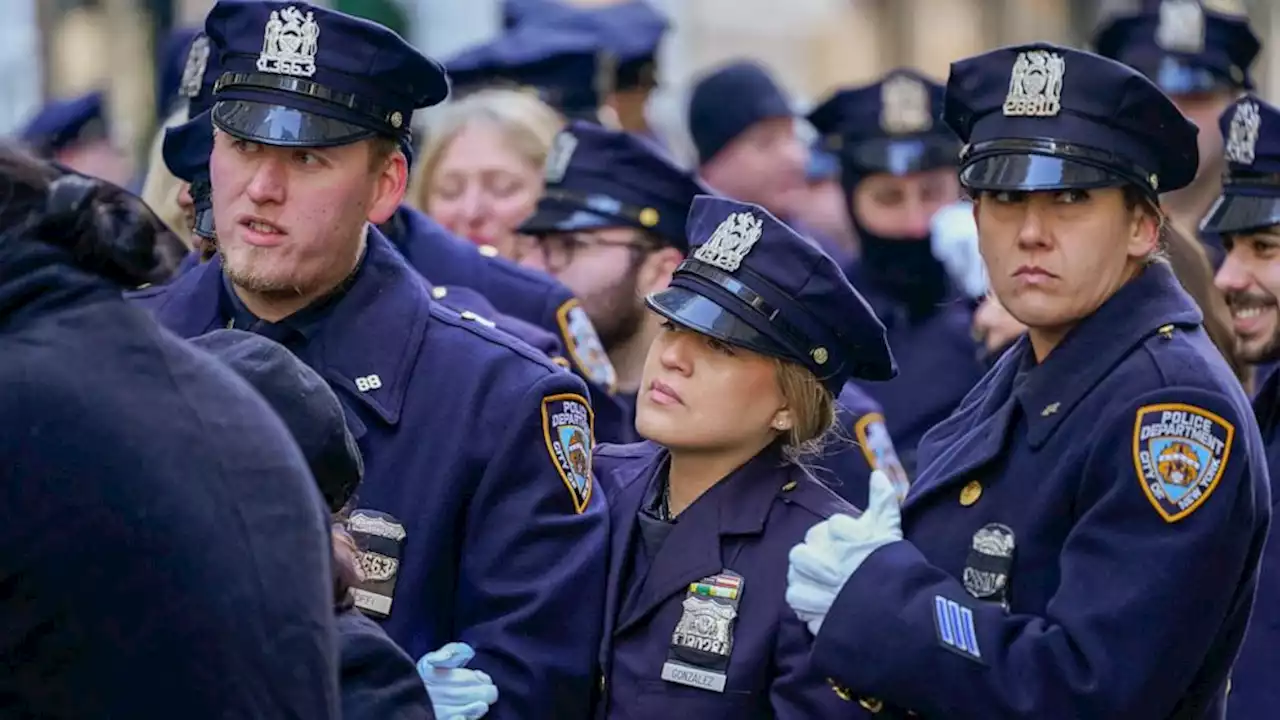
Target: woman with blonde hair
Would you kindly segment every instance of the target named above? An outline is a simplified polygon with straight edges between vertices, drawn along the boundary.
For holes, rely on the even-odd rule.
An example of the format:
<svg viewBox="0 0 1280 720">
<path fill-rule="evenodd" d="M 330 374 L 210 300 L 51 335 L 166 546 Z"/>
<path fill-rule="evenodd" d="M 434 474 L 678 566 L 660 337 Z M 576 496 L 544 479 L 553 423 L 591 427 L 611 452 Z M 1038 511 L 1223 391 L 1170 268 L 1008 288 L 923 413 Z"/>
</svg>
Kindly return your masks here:
<svg viewBox="0 0 1280 720">
<path fill-rule="evenodd" d="M 598 448 L 594 469 L 610 505 L 612 536 L 598 718 L 804 718 L 844 716 L 848 707 L 809 666 L 810 636 L 784 602 L 787 551 L 813 525 L 835 513 L 856 511 L 807 473 L 799 461 L 833 428 L 835 396 L 850 377 L 885 380 L 896 372 L 882 326 L 831 258 L 760 207 L 701 195 L 694 200 L 687 225 L 692 254 L 675 271 L 669 288 L 648 295 L 646 305 L 666 321 L 646 358 L 636 412 L 636 429 L 648 442 Z"/>
<path fill-rule="evenodd" d="M 412 180 L 409 195 L 410 204 L 428 214 L 452 232 L 479 245 L 493 246 L 503 257 L 518 258 L 521 246 L 514 229 L 533 212 L 543 188 L 543 166 L 552 142 L 563 125 L 562 116 L 531 93 L 507 89 L 485 89 L 429 112 L 423 155 Z"/>
</svg>

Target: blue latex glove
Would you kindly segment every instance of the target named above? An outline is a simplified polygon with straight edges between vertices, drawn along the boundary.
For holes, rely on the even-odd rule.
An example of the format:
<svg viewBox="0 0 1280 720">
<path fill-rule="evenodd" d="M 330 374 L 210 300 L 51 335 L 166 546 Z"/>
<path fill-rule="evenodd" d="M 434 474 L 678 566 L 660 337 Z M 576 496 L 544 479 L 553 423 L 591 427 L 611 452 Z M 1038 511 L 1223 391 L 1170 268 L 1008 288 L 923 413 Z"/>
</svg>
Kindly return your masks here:
<svg viewBox="0 0 1280 720">
<path fill-rule="evenodd" d="M 892 482 L 884 472 L 877 470 L 871 474 L 868 508 L 859 518 L 838 514 L 813 526 L 806 535 L 804 541 L 790 551 L 787 581 L 786 601 L 815 636 L 840 591 L 848 580 L 875 550 L 902 539 L 901 522 L 898 494 Z"/>
<path fill-rule="evenodd" d="M 481 671 L 466 669 L 465 665 L 475 656 L 474 649 L 464 643 L 449 643 L 419 659 L 417 669 L 427 689 L 432 702 L 434 712 L 438 720 L 478 720 L 486 714 L 489 708 L 498 699 L 498 690 L 489 676 Z"/>
</svg>

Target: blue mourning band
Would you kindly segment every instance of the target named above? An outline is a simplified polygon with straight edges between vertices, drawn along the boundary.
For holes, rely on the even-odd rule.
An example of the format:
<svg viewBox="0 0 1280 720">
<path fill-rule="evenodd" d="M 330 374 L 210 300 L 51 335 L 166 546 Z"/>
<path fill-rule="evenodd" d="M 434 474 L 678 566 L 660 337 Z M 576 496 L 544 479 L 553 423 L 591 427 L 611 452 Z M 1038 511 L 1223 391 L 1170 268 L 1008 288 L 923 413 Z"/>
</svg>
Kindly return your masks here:
<svg viewBox="0 0 1280 720">
<path fill-rule="evenodd" d="M 544 189 L 543 196 L 544 198 L 580 207 L 599 214 L 622 218 L 638 226 L 650 228 L 656 224 L 656 216 L 653 222 L 646 225 L 642 220 L 645 211 L 653 208 L 641 208 L 624 203 L 610 196 L 599 194 L 580 193 L 560 188 L 548 188 Z"/>
<path fill-rule="evenodd" d="M 1128 159 L 1110 152 L 1047 138 L 1004 138 L 977 143 L 961 150 L 961 166 L 967 168 L 988 159 L 1004 156 L 1043 156 L 1065 160 L 1104 171 L 1149 193 L 1154 193 L 1158 188 L 1158 177 Z M 982 187 L 983 178 L 962 173 L 962 178 L 968 187 L 979 190 L 990 189 L 1007 189 L 1000 187 Z M 1101 187 L 1100 180 L 1092 180 L 1093 187 Z M 1084 178 L 1089 174 L 1082 174 L 1080 187 L 1085 187 Z"/>
<path fill-rule="evenodd" d="M 215 99 L 219 93 L 236 87 L 276 91 L 299 95 L 320 100 L 352 110 L 378 120 L 386 125 L 387 131 L 398 135 L 407 136 L 410 128 L 409 113 L 384 108 L 350 93 L 337 91 L 303 78 L 263 73 L 225 72 L 217 81 L 214 87 Z M 392 119 L 398 117 L 398 123 Z"/>
<path fill-rule="evenodd" d="M 675 272 L 693 275 L 714 285 L 734 296 L 750 309 L 758 313 L 785 338 L 795 356 L 809 366 L 814 366 L 807 351 L 814 343 L 807 342 L 805 333 L 783 316 L 780 311 L 754 290 L 736 277 L 702 261 L 690 258 L 682 261 Z M 753 281 L 769 282 L 743 266 L 738 271 L 752 276 Z"/>
</svg>

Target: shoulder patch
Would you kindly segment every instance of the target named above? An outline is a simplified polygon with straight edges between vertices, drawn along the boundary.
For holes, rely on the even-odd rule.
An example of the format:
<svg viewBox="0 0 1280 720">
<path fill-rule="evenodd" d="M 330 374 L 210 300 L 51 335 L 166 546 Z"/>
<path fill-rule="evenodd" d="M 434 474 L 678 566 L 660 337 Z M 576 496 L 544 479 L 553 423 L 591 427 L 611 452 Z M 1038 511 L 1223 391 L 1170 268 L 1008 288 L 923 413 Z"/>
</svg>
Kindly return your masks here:
<svg viewBox="0 0 1280 720">
<path fill-rule="evenodd" d="M 552 461 L 570 493 L 576 513 L 581 514 L 587 508 L 593 490 L 592 471 L 593 427 L 594 418 L 589 404 L 583 396 L 573 393 L 565 393 L 544 397 L 541 406 L 542 423 L 545 443 Z"/>
<path fill-rule="evenodd" d="M 581 307 L 577 299 L 571 299 L 564 302 L 556 311 L 556 319 L 567 351 L 574 364 L 581 370 L 588 380 L 605 388 L 612 394 L 616 381 L 616 372 L 588 315 Z"/>
<path fill-rule="evenodd" d="M 883 415 L 879 413 L 867 413 L 857 420 L 854 427 L 856 440 L 872 470 L 879 470 L 885 473 L 893 483 L 900 503 L 905 499 L 909 489 L 909 477 L 900 460 L 887 429 Z"/>
<path fill-rule="evenodd" d="M 1213 492 L 1226 469 L 1235 430 L 1233 425 L 1214 413 L 1192 405 L 1180 403 L 1162 403 L 1142 406 L 1136 413 L 1133 440 L 1133 458 L 1139 481 L 1148 500 L 1167 523 L 1174 523 L 1190 515 L 1204 503 Z"/>
</svg>

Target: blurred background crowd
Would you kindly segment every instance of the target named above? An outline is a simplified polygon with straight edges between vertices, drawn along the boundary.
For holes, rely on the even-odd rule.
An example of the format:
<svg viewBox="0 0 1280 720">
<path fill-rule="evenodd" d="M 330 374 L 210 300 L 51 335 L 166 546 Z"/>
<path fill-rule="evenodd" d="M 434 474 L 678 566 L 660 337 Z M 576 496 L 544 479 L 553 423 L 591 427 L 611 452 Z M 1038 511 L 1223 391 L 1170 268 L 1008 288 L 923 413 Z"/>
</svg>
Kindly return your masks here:
<svg viewBox="0 0 1280 720">
<path fill-rule="evenodd" d="M 647 108 L 649 124 L 678 158 L 692 161 L 694 153 L 685 128 L 685 108 L 690 85 L 700 74 L 730 59 L 753 57 L 769 67 L 802 113 L 836 87 L 868 83 L 893 66 L 911 66 L 942 80 L 951 61 L 994 47 L 1037 39 L 1081 46 L 1109 15 L 1135 10 L 1140 0 L 654 0 L 653 4 L 672 21 L 659 52 L 659 85 Z M 157 78 L 163 71 L 172 30 L 199 25 L 213 0 L 1 0 L 4 22 L 0 24 L 0 135 L 14 134 L 49 100 L 76 96 L 96 88 L 106 91 L 112 137 L 138 172 L 160 116 Z M 442 59 L 502 32 L 501 0 L 329 0 L 316 3 L 376 20 L 395 29 L 429 55 Z M 1252 71 L 1260 96 L 1267 100 L 1280 94 L 1280 52 L 1266 43 Z M 1265 39 L 1280 22 L 1280 4 L 1261 0 L 1240 0 L 1256 33 Z M 618 0 L 571 0 L 576 5 L 609 5 Z"/>
</svg>

